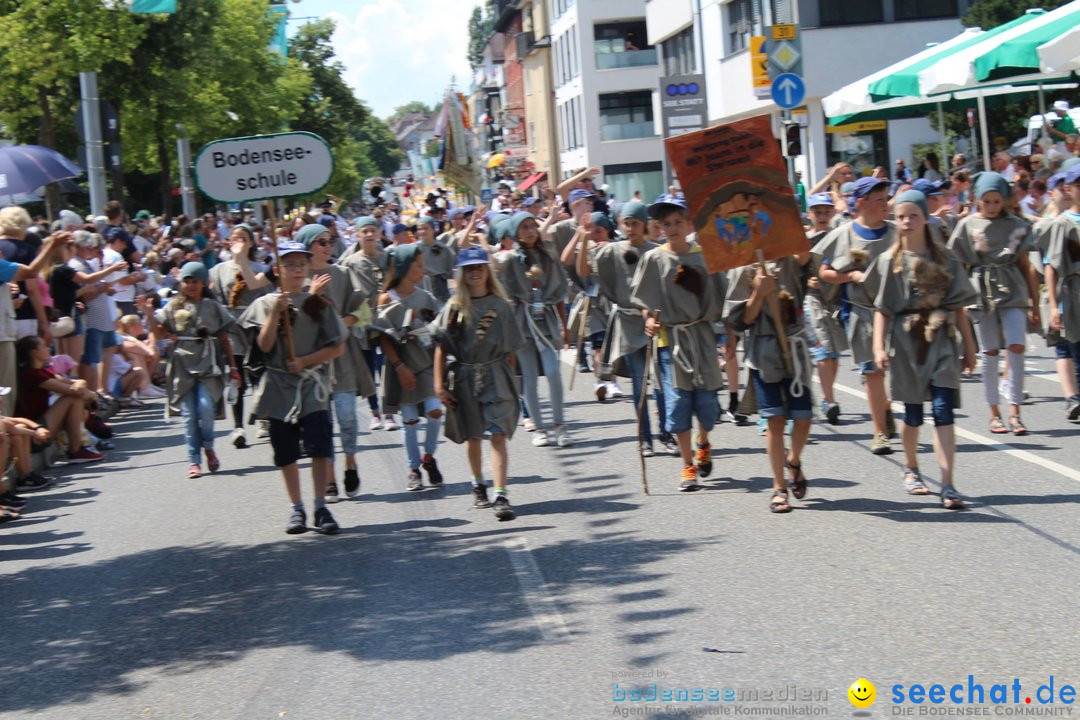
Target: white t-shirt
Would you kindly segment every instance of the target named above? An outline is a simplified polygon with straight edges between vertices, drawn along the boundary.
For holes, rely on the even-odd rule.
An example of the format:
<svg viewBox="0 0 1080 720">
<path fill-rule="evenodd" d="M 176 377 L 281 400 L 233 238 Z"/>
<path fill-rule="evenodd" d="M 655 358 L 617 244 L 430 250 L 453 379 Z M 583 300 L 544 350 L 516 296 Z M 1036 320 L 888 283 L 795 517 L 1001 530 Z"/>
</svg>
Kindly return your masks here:
<svg viewBox="0 0 1080 720">
<path fill-rule="evenodd" d="M 135 294 L 135 289 L 134 285 L 126 285 L 114 284 L 115 294 L 111 296 L 110 301 L 115 309 L 115 302 L 134 302 Z M 108 267 L 119 262 L 123 262 L 123 258 L 120 253 L 110 248 L 106 247 L 103 252 L 104 267 Z M 105 280 L 115 282 L 130 275 L 125 269 L 111 274 Z"/>
</svg>

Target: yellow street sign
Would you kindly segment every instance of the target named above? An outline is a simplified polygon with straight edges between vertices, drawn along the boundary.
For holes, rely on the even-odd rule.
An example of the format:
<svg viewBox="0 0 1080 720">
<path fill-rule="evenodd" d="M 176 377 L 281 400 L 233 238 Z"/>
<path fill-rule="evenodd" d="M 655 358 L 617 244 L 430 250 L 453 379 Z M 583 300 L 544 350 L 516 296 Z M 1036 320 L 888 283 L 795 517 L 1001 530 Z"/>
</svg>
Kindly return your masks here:
<svg viewBox="0 0 1080 720">
<path fill-rule="evenodd" d="M 825 129 L 827 133 L 859 133 L 882 130 L 885 130 L 887 126 L 887 121 L 883 120 L 869 121 L 840 125 L 839 126 L 827 125 Z"/>
<path fill-rule="evenodd" d="M 780 24 L 771 26 L 772 40 L 776 41 L 783 40 L 791 40 L 796 38 L 798 34 L 797 25 L 793 24 Z"/>
<path fill-rule="evenodd" d="M 750 55 L 753 83 L 756 95 L 759 88 L 764 88 L 766 93 L 771 86 L 771 82 L 768 71 L 768 58 L 766 50 L 766 36 L 752 36 L 750 39 Z"/>
</svg>

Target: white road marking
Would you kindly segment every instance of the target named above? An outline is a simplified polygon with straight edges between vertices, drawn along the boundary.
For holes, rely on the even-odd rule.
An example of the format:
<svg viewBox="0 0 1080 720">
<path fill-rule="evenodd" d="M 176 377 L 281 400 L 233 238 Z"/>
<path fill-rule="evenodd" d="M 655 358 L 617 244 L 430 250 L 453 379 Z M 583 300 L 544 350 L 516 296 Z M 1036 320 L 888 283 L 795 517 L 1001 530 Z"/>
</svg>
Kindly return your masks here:
<svg viewBox="0 0 1080 720">
<path fill-rule="evenodd" d="M 1013 447 L 1003 442 L 985 437 L 956 425 L 954 430 L 958 436 L 1005 453 L 1018 459 L 1037 465 L 1074 481 L 1080 482 L 1080 471 L 1045 458 L 1035 453 Z M 848 387 L 838 382 L 834 384 L 834 388 L 862 399 L 866 401 L 866 394 L 859 390 Z M 894 407 L 903 407 L 898 403 L 894 403 Z"/>
<path fill-rule="evenodd" d="M 570 640 L 571 634 L 560 612 L 554 595 L 544 579 L 537 563 L 529 549 L 526 539 L 522 537 L 513 537 L 505 540 L 503 544 L 507 550 L 526 602 L 544 638 L 549 641 Z"/>
</svg>

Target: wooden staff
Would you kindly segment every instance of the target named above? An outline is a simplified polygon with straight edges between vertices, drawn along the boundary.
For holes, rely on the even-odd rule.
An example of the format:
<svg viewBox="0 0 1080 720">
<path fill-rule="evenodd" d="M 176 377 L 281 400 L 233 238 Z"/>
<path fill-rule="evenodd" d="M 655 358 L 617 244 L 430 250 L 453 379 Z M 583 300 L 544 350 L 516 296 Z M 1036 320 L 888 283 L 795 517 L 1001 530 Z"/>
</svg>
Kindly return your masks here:
<svg viewBox="0 0 1080 720">
<path fill-rule="evenodd" d="M 572 392 L 580 359 L 585 332 L 587 328 L 588 315 L 591 297 L 586 293 L 582 309 L 582 314 L 579 322 L 577 347 L 575 353 L 575 357 L 572 366 L 572 371 L 569 388 Z"/>
<path fill-rule="evenodd" d="M 285 293 L 283 285 L 284 268 L 282 265 L 278 247 L 278 242 L 274 201 L 267 201 L 271 242 L 278 273 L 278 288 L 280 292 Z M 289 360 L 295 360 L 295 352 L 291 324 L 291 303 L 286 310 L 284 318 L 284 324 L 285 336 Z"/>
<path fill-rule="evenodd" d="M 775 327 L 787 373 L 792 374 L 794 369 L 790 348 L 786 336 L 786 328 L 783 323 L 781 316 L 777 293 L 770 293 L 766 298 L 767 305 Z M 758 265 L 764 274 L 770 275 L 765 263 L 763 250 L 757 249 Z"/>
<path fill-rule="evenodd" d="M 643 415 L 648 388 L 651 367 L 653 348 L 656 341 L 656 336 L 650 338 L 646 350 L 646 358 L 641 390 L 637 403 L 638 443 L 639 457 L 641 465 L 641 475 L 644 494 L 650 495 L 647 478 L 645 457 L 642 449 L 643 437 Z M 658 322 L 660 315 L 660 309 L 651 312 L 651 317 Z"/>
</svg>

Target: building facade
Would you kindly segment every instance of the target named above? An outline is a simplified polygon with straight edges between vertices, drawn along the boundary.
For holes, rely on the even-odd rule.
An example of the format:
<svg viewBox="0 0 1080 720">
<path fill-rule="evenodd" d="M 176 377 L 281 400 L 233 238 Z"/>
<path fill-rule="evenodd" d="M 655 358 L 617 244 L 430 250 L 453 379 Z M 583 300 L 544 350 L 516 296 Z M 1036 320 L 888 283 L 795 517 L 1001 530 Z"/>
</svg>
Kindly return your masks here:
<svg viewBox="0 0 1080 720">
<path fill-rule="evenodd" d="M 802 73 L 806 87 L 806 101 L 792 116 L 804 124 L 803 154 L 795 164 L 810 181 L 824 176 L 829 166 L 847 160 L 864 174 L 879 164 L 891 171 L 893 159 L 903 158 L 914 168 L 913 145 L 937 143 L 938 135 L 925 119 L 898 120 L 847 127 L 827 127 L 820 99 L 849 83 L 962 32 L 961 18 L 966 12 L 970 0 L 647 0 L 648 41 L 659 47 L 666 75 L 691 66 L 705 74 L 710 125 L 768 112 L 779 118 L 779 108 L 769 99 L 755 98 L 752 38 L 765 35 L 770 24 L 796 23 L 800 30 Z"/>
</svg>

